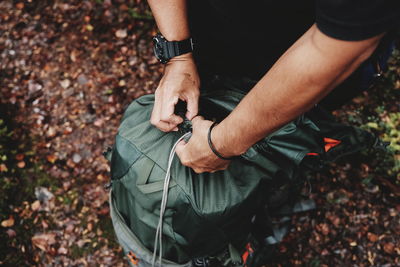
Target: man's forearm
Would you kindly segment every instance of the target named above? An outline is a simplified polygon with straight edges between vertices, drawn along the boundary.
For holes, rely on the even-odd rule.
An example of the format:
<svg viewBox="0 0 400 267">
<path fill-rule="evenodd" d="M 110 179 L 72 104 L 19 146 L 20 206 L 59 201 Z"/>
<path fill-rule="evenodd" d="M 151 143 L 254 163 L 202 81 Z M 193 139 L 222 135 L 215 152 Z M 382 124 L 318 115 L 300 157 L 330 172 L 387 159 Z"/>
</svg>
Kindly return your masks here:
<svg viewBox="0 0 400 267">
<path fill-rule="evenodd" d="M 151 9 L 157 23 L 158 28 L 164 37 L 169 41 L 180 41 L 186 39 L 190 37 L 187 15 L 187 11 L 186 0 L 148 0 Z"/>
<path fill-rule="evenodd" d="M 268 72 L 246 96 L 232 113 L 213 130 L 213 141 L 219 146 L 218 151 L 227 156 L 244 153 L 249 147 L 261 139 L 308 110 L 325 96 L 336 86 L 351 74 L 373 51 L 379 42 L 380 36 L 363 41 L 355 42 L 350 42 L 335 40 L 321 33 L 314 25 L 282 56 Z"/>
</svg>

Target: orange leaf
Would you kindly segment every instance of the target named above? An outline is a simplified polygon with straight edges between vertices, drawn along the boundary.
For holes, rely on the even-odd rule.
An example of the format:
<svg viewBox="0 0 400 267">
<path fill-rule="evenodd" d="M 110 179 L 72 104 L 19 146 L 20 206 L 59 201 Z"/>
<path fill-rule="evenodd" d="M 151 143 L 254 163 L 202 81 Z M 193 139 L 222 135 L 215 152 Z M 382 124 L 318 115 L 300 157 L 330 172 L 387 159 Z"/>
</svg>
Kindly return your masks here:
<svg viewBox="0 0 400 267">
<path fill-rule="evenodd" d="M 21 154 L 17 154 L 15 157 L 16 160 L 18 161 L 22 161 L 24 158 L 24 154 L 20 153 Z"/>
<path fill-rule="evenodd" d="M 8 170 L 7 166 L 4 164 L 0 164 L 0 172 L 7 172 Z"/>
<path fill-rule="evenodd" d="M 26 164 L 25 163 L 24 161 L 21 161 L 17 163 L 17 166 L 20 168 L 24 168 Z"/>
<path fill-rule="evenodd" d="M 54 162 L 55 164 L 55 162 L 57 159 L 58 158 L 54 155 L 48 155 L 47 158 L 48 161 L 53 164 Z"/>
<path fill-rule="evenodd" d="M 15 221 L 14 220 L 13 216 L 11 215 L 9 218 L 9 219 L 2 221 L 1 226 L 4 227 L 11 227 L 13 226 Z"/>
</svg>

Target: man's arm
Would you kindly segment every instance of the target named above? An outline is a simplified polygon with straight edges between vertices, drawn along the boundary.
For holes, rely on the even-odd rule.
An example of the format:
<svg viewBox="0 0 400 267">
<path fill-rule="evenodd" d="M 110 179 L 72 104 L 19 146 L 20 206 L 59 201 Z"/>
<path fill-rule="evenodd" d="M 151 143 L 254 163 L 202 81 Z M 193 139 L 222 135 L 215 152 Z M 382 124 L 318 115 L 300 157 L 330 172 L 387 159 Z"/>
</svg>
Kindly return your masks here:
<svg viewBox="0 0 400 267">
<path fill-rule="evenodd" d="M 187 11 L 186 0 L 148 0 L 148 3 L 151 9 L 157 23 L 158 28 L 165 38 L 170 41 L 178 41 L 186 39 L 190 37 L 187 15 Z"/>
<path fill-rule="evenodd" d="M 195 63 L 191 52 L 172 58 L 165 66 L 163 77 L 155 93 L 155 102 L 151 118 L 151 123 L 163 131 L 177 130 L 177 125 L 182 122 L 182 118 L 174 114 L 174 108 L 179 99 L 187 102 L 187 109 L 186 118 L 191 119 L 197 115 L 200 81 Z M 184 40 L 190 37 L 187 14 L 186 0 L 147 0 L 150 6 L 158 27 L 163 36 L 169 41 L 179 41 Z"/>
<path fill-rule="evenodd" d="M 347 77 L 364 61 L 370 56 L 377 46 L 382 35 L 361 41 L 343 41 L 331 38 L 324 34 L 314 25 L 290 48 L 282 56 L 266 74 L 246 96 L 229 116 L 212 130 L 212 141 L 220 154 L 227 157 L 244 153 L 249 147 L 264 137 L 305 112 L 318 102 Z M 224 161 L 214 156 L 208 145 L 205 130 L 198 128 L 199 137 L 194 130 L 193 135 L 187 144 L 181 143 L 177 151 L 179 157 L 184 165 L 191 167 L 198 172 L 218 170 Z M 196 123 L 200 123 L 206 127 L 210 124 L 197 119 Z"/>
</svg>

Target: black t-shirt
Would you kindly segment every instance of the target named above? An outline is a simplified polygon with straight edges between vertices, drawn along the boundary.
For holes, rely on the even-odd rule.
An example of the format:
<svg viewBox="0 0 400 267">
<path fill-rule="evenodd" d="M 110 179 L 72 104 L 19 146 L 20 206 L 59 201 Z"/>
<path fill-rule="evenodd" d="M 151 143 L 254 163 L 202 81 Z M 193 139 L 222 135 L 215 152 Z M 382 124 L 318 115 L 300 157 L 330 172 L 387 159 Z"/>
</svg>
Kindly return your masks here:
<svg viewBox="0 0 400 267">
<path fill-rule="evenodd" d="M 189 0 L 189 20 L 192 34 L 195 44 L 195 56 L 201 71 L 219 74 L 232 74 L 260 78 L 293 43 L 314 23 L 325 34 L 337 39 L 353 41 L 366 39 L 387 31 L 391 31 L 399 27 L 400 15 L 400 0 L 273 0 L 250 0 L 246 1 L 234 0 Z"/>
</svg>

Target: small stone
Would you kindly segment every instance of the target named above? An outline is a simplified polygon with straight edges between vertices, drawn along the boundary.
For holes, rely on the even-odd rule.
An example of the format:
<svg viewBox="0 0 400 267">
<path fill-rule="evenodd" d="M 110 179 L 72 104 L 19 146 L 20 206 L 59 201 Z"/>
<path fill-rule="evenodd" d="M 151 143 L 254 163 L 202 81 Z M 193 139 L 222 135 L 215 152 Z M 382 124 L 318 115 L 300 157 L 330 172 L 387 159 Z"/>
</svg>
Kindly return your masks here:
<svg viewBox="0 0 400 267">
<path fill-rule="evenodd" d="M 49 201 L 50 199 L 54 198 L 54 196 L 47 188 L 43 187 L 36 187 L 35 190 L 35 195 L 38 200 L 45 203 Z"/>
<path fill-rule="evenodd" d="M 79 163 L 82 159 L 82 157 L 77 153 L 74 154 L 72 159 L 74 163 Z"/>
</svg>

